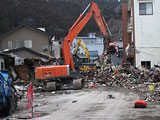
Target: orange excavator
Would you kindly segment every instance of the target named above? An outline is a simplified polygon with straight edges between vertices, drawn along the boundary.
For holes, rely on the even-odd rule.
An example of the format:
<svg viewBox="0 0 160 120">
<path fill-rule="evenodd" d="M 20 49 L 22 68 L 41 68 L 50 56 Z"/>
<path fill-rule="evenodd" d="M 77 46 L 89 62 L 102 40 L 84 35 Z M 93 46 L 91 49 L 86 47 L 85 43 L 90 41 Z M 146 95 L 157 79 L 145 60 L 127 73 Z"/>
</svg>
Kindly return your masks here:
<svg viewBox="0 0 160 120">
<path fill-rule="evenodd" d="M 74 89 L 78 89 L 82 88 L 82 83 L 81 79 L 75 79 L 78 74 L 78 66 L 77 68 L 78 63 L 71 54 L 70 47 L 71 46 L 73 41 L 79 33 L 91 18 L 93 16 L 100 29 L 105 37 L 107 36 L 107 31 L 108 29 L 108 33 L 111 35 L 109 28 L 103 16 L 102 15 L 100 10 L 95 2 L 91 2 L 82 13 L 70 29 L 67 35 L 64 40 L 62 47 L 62 51 L 64 63 L 63 65 L 59 65 L 53 66 L 54 65 L 48 66 L 37 67 L 35 72 L 35 76 L 36 80 L 40 80 L 45 81 L 46 85 L 46 88 L 48 91 L 55 90 L 58 88 L 67 84 L 70 85 L 72 85 Z M 90 9 L 90 10 L 87 9 L 91 8 Z"/>
</svg>

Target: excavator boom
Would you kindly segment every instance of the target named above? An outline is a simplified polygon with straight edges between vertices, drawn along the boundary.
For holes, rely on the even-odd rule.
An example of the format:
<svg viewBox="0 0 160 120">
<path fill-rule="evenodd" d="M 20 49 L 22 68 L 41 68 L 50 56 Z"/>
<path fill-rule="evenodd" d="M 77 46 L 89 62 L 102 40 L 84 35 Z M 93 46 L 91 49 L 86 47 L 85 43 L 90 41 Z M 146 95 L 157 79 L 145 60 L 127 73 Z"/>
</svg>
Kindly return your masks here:
<svg viewBox="0 0 160 120">
<path fill-rule="evenodd" d="M 97 4 L 95 2 L 91 2 L 79 17 L 69 31 L 68 35 L 65 37 L 64 42 L 62 48 L 63 56 L 65 65 L 69 65 L 71 66 L 71 70 L 73 71 L 75 70 L 73 61 L 73 57 L 70 54 L 70 46 L 71 46 L 73 41 L 75 38 L 83 28 L 88 22 L 91 18 L 93 16 L 98 25 L 104 36 L 105 37 L 107 36 L 107 32 L 106 27 L 108 30 L 108 25 L 106 23 L 105 19 L 102 17 L 100 9 L 99 9 Z M 87 8 L 91 7 L 91 9 L 85 16 L 85 12 L 89 9 Z"/>
</svg>

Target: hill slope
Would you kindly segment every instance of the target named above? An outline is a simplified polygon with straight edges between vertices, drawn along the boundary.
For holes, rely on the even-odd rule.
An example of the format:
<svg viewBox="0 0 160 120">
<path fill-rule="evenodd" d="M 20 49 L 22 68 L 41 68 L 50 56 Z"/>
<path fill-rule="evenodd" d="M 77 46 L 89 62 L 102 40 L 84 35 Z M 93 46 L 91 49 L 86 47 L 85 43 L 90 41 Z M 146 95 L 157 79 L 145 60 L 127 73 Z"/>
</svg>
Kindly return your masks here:
<svg viewBox="0 0 160 120">
<path fill-rule="evenodd" d="M 0 0 L 0 33 L 2 34 L 17 26 L 22 23 L 26 23 L 34 26 L 41 27 L 45 27 L 48 32 L 52 34 L 54 33 L 60 37 L 64 37 L 67 33 L 69 29 L 79 16 L 80 14 L 91 0 Z M 120 5 L 121 3 L 116 0 L 94 0 L 98 5 L 102 12 L 102 13 L 110 27 L 112 32 L 114 32 L 113 35 L 116 36 L 118 35 L 117 31 L 118 32 L 121 26 L 121 9 Z M 92 32 L 96 32 L 98 36 L 101 35 L 98 27 L 93 19 L 91 19 L 91 20 L 82 31 L 79 35 L 87 35 L 87 33 Z M 117 26 L 119 27 L 114 27 Z M 113 38 L 116 39 L 118 38 Z"/>
</svg>

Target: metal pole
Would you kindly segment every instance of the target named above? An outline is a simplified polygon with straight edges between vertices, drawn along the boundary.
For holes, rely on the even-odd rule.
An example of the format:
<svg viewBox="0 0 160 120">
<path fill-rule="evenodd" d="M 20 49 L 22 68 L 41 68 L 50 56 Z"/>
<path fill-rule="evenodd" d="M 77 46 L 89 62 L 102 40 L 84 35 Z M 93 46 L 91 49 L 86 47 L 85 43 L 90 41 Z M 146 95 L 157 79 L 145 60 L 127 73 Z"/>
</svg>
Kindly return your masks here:
<svg viewBox="0 0 160 120">
<path fill-rule="evenodd" d="M 32 105 L 32 119 L 34 117 L 33 114 L 33 103 L 34 99 L 33 98 Z M 32 83 L 32 90 L 33 88 L 33 81 Z M 34 93 L 34 90 L 33 91 Z M 32 92 L 32 94 L 33 94 L 33 93 Z"/>
<path fill-rule="evenodd" d="M 90 3 L 89 3 L 85 10 L 81 13 L 84 14 L 90 6 L 92 4 Z"/>
<path fill-rule="evenodd" d="M 32 119 L 33 117 L 33 102 L 32 104 Z"/>
<path fill-rule="evenodd" d="M 86 8 L 82 13 L 83 14 L 80 14 L 79 18 L 78 18 L 71 28 L 70 30 L 74 30 L 73 29 L 77 24 L 83 16 L 84 14 L 90 6 L 91 4 L 90 2 L 89 4 Z"/>
<path fill-rule="evenodd" d="M 112 35 L 108 26 L 107 25 L 107 29 L 108 31 L 110 36 L 112 36 Z"/>
</svg>

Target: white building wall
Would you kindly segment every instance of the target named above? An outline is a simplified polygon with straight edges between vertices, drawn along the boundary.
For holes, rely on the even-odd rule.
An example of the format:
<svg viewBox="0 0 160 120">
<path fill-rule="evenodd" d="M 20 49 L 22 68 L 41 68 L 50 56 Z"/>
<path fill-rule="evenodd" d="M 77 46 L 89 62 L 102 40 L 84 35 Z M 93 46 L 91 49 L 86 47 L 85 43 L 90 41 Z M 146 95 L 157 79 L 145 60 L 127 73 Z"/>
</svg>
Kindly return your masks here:
<svg viewBox="0 0 160 120">
<path fill-rule="evenodd" d="M 59 58 L 60 56 L 60 48 L 61 50 L 60 45 L 58 42 L 53 41 L 52 44 L 52 51 L 54 51 L 54 56 L 55 58 Z"/>
<path fill-rule="evenodd" d="M 160 61 L 160 53 L 159 55 L 160 49 L 160 10 L 159 8 L 160 4 L 160 0 L 134 0 L 134 11 L 135 21 L 135 39 L 136 57 L 136 67 L 140 66 L 141 65 L 141 61 L 151 61 L 151 67 L 152 67 Z M 153 15 L 139 15 L 139 3 L 143 3 L 145 2 L 153 2 Z"/>
<path fill-rule="evenodd" d="M 86 45 L 88 49 L 88 51 L 98 51 L 98 55 L 102 55 L 104 47 L 105 46 L 101 44 L 97 44 L 87 45 L 86 43 Z M 81 47 L 80 52 L 83 52 L 83 49 Z"/>
<path fill-rule="evenodd" d="M 90 51 L 98 51 L 98 55 L 102 55 L 104 47 L 103 40 L 103 38 L 95 37 L 80 37 L 84 42 L 89 52 Z M 72 44 L 71 51 L 73 52 L 75 48 L 73 47 L 75 47 L 79 37 L 76 37 Z M 80 53 L 81 53 L 85 54 L 81 46 L 79 47 L 80 49 Z"/>
</svg>

